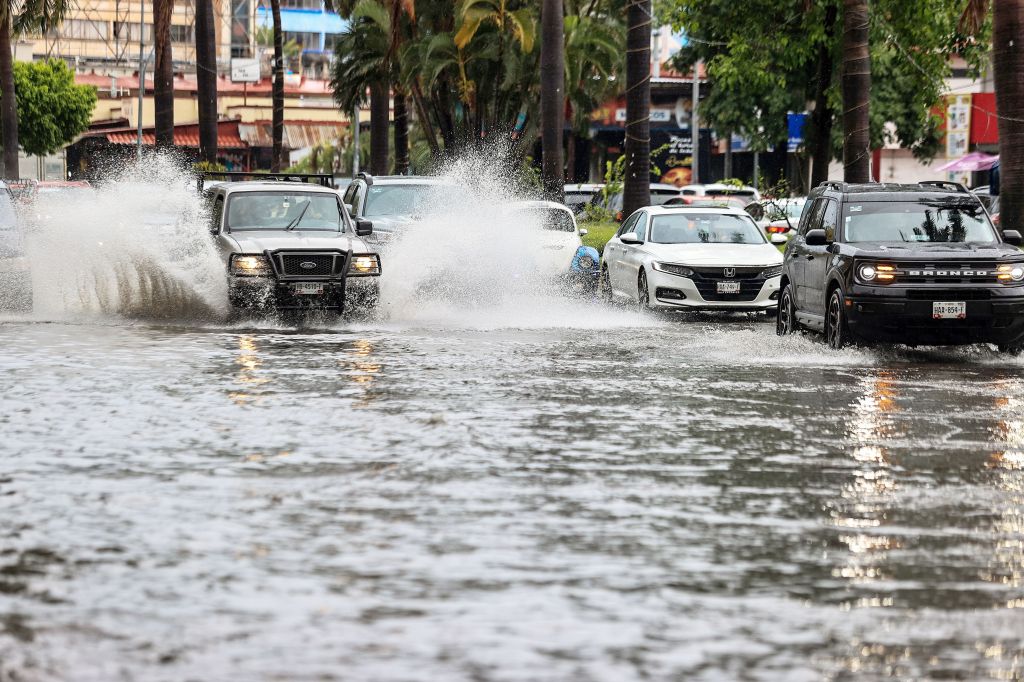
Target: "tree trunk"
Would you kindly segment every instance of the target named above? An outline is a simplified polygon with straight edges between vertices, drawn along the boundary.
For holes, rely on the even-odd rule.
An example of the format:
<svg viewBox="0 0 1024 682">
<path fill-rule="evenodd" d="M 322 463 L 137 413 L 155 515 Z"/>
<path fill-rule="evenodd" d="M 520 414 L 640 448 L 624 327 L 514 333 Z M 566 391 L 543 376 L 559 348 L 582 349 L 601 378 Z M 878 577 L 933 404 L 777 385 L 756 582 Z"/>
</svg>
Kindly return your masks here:
<svg viewBox="0 0 1024 682">
<path fill-rule="evenodd" d="M 6 17 L 0 24 L 0 110 L 2 118 L 3 169 L 5 179 L 14 180 L 20 177 L 19 165 L 18 118 L 15 91 L 11 42 L 11 18 L 9 12 Z"/>
<path fill-rule="evenodd" d="M 201 160 L 216 164 L 218 147 L 217 79 L 215 30 L 212 0 L 195 0 L 195 27 L 198 103 L 200 155 Z"/>
<path fill-rule="evenodd" d="M 418 80 L 418 78 L 414 78 L 412 82 L 411 92 L 419 120 L 420 126 L 422 130 L 433 155 L 437 155 L 440 151 L 436 134 L 430 118 Z"/>
<path fill-rule="evenodd" d="M 565 182 L 576 183 L 576 177 L 577 135 L 574 130 L 570 130 L 567 140 L 566 149 L 566 165 Z M 561 198 L 564 200 L 564 196 Z"/>
<path fill-rule="evenodd" d="M 284 95 L 284 68 L 283 35 L 280 8 L 280 0 L 271 0 L 273 28 L 274 58 L 272 92 L 272 155 L 271 172 L 279 172 L 283 169 Z"/>
<path fill-rule="evenodd" d="M 999 192 L 1000 198 L 1000 223 L 1002 228 L 1024 230 L 1024 138 L 1024 82 L 1020 79 L 1024 71 L 1024 0 L 995 0 L 993 10 L 993 61 L 998 123 L 1000 167 Z"/>
<path fill-rule="evenodd" d="M 732 133 L 725 133 L 724 136 L 726 143 L 726 150 L 724 156 L 724 168 L 723 177 L 730 180 L 733 176 L 733 161 L 732 138 Z"/>
<path fill-rule="evenodd" d="M 825 39 L 819 46 L 817 78 L 815 85 L 815 103 L 811 118 L 812 135 L 811 144 L 812 167 L 811 189 L 828 180 L 829 163 L 832 157 L 832 130 L 834 119 L 834 113 L 829 104 L 827 94 L 832 82 L 834 67 L 831 46 L 837 15 L 836 5 L 830 5 L 825 11 Z"/>
<path fill-rule="evenodd" d="M 630 0 L 627 11 L 626 75 L 625 174 L 623 196 L 623 217 L 650 203 L 650 133 L 649 122 L 650 100 L 650 84 L 651 0 Z"/>
<path fill-rule="evenodd" d="M 542 182 L 545 193 L 551 200 L 561 202 L 564 197 L 563 133 L 565 116 L 564 31 L 563 0 L 542 0 L 540 70 L 540 119 L 542 143 Z"/>
<path fill-rule="evenodd" d="M 410 161 L 409 153 L 407 99 L 404 92 L 396 89 L 394 95 L 394 133 L 395 155 L 395 174 L 404 175 L 408 173 Z"/>
<path fill-rule="evenodd" d="M 871 83 L 869 47 L 868 43 L 869 23 L 868 0 L 844 0 L 843 33 L 843 62 L 842 83 L 844 143 L 843 147 L 844 177 L 845 182 L 861 183 L 870 181 L 870 164 L 871 160 L 869 118 L 869 102 Z"/>
<path fill-rule="evenodd" d="M 381 81 L 371 85 L 370 110 L 370 168 L 373 175 L 388 175 L 388 159 L 389 143 L 388 139 L 389 127 L 389 96 L 387 82 Z"/>
<path fill-rule="evenodd" d="M 174 77 L 170 31 L 174 0 L 154 0 L 154 14 L 153 33 L 155 61 L 154 66 L 154 90 L 155 140 L 157 148 L 174 147 Z"/>
</svg>

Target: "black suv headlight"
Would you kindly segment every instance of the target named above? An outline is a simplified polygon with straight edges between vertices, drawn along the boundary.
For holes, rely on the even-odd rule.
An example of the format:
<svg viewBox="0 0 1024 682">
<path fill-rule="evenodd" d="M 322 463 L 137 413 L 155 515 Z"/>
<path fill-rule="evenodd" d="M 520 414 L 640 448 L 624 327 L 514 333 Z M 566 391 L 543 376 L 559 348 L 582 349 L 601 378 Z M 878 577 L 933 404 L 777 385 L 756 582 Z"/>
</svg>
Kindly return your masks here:
<svg viewBox="0 0 1024 682">
<path fill-rule="evenodd" d="M 777 266 L 772 266 L 765 269 L 760 273 L 760 277 L 765 279 L 780 276 L 783 270 L 782 264 Z"/>
<path fill-rule="evenodd" d="M 894 281 L 895 277 L 895 267 L 889 264 L 876 263 L 870 262 L 860 262 L 855 265 L 855 272 L 858 281 L 867 284 L 888 284 Z"/>
<path fill-rule="evenodd" d="M 1002 264 L 997 267 L 997 279 L 1001 282 L 1006 284 L 1017 283 L 1024 281 L 1024 263 L 1010 263 L 1008 264 Z"/>
<path fill-rule="evenodd" d="M 230 272 L 232 275 L 245 276 L 265 276 L 273 274 L 270 264 L 266 257 L 261 254 L 232 254 L 230 262 Z"/>
<path fill-rule="evenodd" d="M 653 265 L 654 270 L 684 277 L 691 277 L 694 273 L 693 269 L 682 265 L 666 263 L 654 262 Z"/>
</svg>

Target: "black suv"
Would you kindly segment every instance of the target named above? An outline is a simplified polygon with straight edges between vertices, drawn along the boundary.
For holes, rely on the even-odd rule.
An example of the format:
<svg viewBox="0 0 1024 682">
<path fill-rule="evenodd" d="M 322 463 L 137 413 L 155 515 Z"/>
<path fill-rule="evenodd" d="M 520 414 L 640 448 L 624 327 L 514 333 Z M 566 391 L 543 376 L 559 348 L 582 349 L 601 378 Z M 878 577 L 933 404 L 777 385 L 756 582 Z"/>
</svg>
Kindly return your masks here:
<svg viewBox="0 0 1024 682">
<path fill-rule="evenodd" d="M 958 183 L 926 182 L 915 185 L 824 183 L 812 192 L 802 213 L 797 234 L 789 242 L 785 251 L 777 329 L 781 336 L 805 327 L 824 332 L 829 345 L 836 350 L 855 340 L 928 345 L 995 343 L 1002 351 L 1019 353 L 1024 346 L 1024 254 L 1017 248 L 1022 236 L 1015 230 L 997 231 L 978 198 Z"/>
</svg>

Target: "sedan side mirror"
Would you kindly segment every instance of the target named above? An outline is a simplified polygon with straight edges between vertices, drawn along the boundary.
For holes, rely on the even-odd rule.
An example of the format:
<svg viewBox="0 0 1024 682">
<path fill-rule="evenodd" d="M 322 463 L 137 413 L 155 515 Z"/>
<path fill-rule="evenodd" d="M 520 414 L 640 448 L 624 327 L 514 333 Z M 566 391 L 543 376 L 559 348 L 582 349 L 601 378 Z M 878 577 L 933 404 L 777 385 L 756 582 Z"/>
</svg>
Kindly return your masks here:
<svg viewBox="0 0 1024 682">
<path fill-rule="evenodd" d="M 1003 230 L 1002 234 L 1004 242 L 1016 246 L 1021 246 L 1024 241 L 1020 232 L 1016 230 Z"/>
<path fill-rule="evenodd" d="M 356 225 L 355 232 L 357 236 L 367 236 L 373 234 L 373 226 L 371 221 L 364 219 L 357 219 L 355 225 Z"/>
<path fill-rule="evenodd" d="M 809 246 L 824 246 L 828 244 L 826 233 L 824 229 L 812 229 L 807 232 L 805 238 L 805 243 Z"/>
<path fill-rule="evenodd" d="M 589 232 L 588 230 L 584 228 L 580 228 L 579 230 L 579 234 L 581 237 L 586 235 L 590 233 Z"/>
<path fill-rule="evenodd" d="M 620 236 L 620 241 L 625 244 L 642 244 L 644 241 L 640 240 L 635 232 L 629 232 L 631 233 L 626 233 Z"/>
</svg>

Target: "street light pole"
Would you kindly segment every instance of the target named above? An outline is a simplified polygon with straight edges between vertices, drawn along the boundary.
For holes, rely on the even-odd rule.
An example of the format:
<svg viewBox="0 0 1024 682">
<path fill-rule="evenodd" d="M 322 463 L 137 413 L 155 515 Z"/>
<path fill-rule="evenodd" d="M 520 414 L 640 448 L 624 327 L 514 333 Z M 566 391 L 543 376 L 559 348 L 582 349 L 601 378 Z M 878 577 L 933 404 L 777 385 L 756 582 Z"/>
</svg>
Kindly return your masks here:
<svg viewBox="0 0 1024 682">
<path fill-rule="evenodd" d="M 360 129 L 360 108 L 358 103 L 354 106 L 353 119 L 352 137 L 353 149 L 353 163 L 352 167 L 353 177 L 357 176 L 360 171 L 360 143 L 359 139 Z"/>
</svg>

